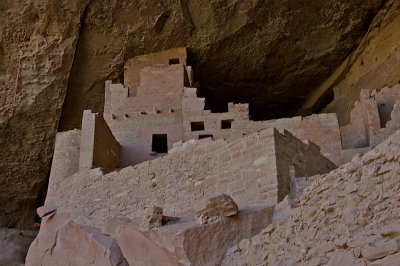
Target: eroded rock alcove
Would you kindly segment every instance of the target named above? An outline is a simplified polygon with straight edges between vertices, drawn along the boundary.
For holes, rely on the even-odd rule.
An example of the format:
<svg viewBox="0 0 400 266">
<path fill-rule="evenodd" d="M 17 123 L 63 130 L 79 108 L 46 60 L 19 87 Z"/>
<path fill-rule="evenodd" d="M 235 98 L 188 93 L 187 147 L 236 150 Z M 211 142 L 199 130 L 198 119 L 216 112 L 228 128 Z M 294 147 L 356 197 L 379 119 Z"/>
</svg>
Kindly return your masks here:
<svg viewBox="0 0 400 266">
<path fill-rule="evenodd" d="M 1 1 L 0 6 L 0 141 L 1 155 L 0 170 L 0 227 L 29 228 L 41 220 L 35 215 L 35 209 L 43 204 L 57 132 L 81 127 L 83 110 L 90 109 L 95 112 L 103 112 L 106 79 L 116 83 L 124 83 L 123 73 L 125 63 L 134 56 L 180 47 L 188 47 L 189 59 L 198 83 L 198 96 L 206 98 L 206 108 L 215 112 L 228 111 L 228 102 L 250 104 L 250 115 L 253 120 L 263 120 L 324 112 L 337 114 L 337 123 L 326 116 L 325 123 L 334 132 L 335 140 L 346 140 L 339 148 L 356 148 L 354 142 L 361 143 L 360 148 L 373 147 L 396 130 L 396 98 L 386 103 L 388 92 L 396 94 L 396 84 L 400 81 L 398 32 L 400 5 L 396 0 L 310 1 L 239 1 L 165 1 L 155 3 L 147 0 L 127 1 L 76 0 L 72 1 L 24 1 Z M 321 151 L 332 160 L 350 157 L 352 153 L 342 154 L 340 149 L 332 158 L 323 146 Z M 354 129 L 361 129 L 359 119 L 371 122 L 368 126 L 354 134 Z M 284 119 L 271 124 L 286 129 Z M 302 133 L 300 122 L 289 130 Z M 313 124 L 314 119 L 302 119 L 308 123 Z M 363 93 L 364 88 L 372 92 Z"/>
</svg>

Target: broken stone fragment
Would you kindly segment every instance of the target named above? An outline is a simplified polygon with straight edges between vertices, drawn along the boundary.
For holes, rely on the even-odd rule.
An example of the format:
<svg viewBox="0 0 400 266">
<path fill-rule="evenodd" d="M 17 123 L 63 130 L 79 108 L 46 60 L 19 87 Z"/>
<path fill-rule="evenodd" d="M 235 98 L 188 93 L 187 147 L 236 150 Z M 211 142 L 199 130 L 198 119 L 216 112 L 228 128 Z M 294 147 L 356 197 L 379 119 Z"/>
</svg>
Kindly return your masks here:
<svg viewBox="0 0 400 266">
<path fill-rule="evenodd" d="M 43 206 L 38 208 L 37 211 L 38 216 L 41 218 L 45 217 L 55 212 L 56 212 L 57 209 L 55 204 L 53 203 L 55 202 L 52 202 L 48 203 Z"/>
<path fill-rule="evenodd" d="M 280 221 L 284 219 L 290 214 L 291 208 L 291 203 L 288 195 L 282 201 L 275 205 L 273 218 L 272 221 L 273 224 L 277 224 Z"/>
<path fill-rule="evenodd" d="M 201 210 L 196 212 L 196 218 L 200 224 L 204 224 L 212 222 L 220 219 L 226 217 L 235 216 L 238 212 L 238 206 L 231 197 L 225 194 L 223 194 L 215 197 L 210 198 Z"/>
<path fill-rule="evenodd" d="M 154 206 L 150 207 L 145 210 L 144 218 L 145 222 L 145 226 L 149 228 L 159 227 L 162 226 L 163 214 L 163 208 Z"/>
<path fill-rule="evenodd" d="M 362 247 L 361 254 L 362 252 L 362 256 L 369 260 L 373 260 L 383 258 L 387 256 L 395 253 L 399 251 L 400 249 L 400 240 L 398 239 L 391 239 L 393 240 L 385 241 L 379 241 L 375 243 L 370 243 Z"/>
</svg>

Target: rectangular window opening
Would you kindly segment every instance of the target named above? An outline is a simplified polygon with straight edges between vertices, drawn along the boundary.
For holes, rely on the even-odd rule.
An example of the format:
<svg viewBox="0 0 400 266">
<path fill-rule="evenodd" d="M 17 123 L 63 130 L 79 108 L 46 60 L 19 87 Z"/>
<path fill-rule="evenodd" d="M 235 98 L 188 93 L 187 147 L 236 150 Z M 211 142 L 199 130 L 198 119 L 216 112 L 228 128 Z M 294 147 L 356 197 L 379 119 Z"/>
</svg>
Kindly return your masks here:
<svg viewBox="0 0 400 266">
<path fill-rule="evenodd" d="M 232 123 L 233 119 L 230 119 L 226 120 L 222 120 L 221 123 L 221 129 L 230 129 L 232 127 Z"/>
<path fill-rule="evenodd" d="M 167 134 L 153 134 L 152 137 L 152 151 L 156 153 L 168 153 L 168 149 Z"/>
<path fill-rule="evenodd" d="M 179 58 L 171 58 L 173 59 L 169 59 L 169 65 L 178 64 L 179 64 Z"/>
<path fill-rule="evenodd" d="M 204 124 L 204 122 L 202 121 L 199 121 L 195 122 L 191 122 L 191 131 L 201 131 L 205 129 Z"/>
<path fill-rule="evenodd" d="M 209 134 L 204 134 L 206 135 L 199 135 L 199 139 L 202 139 L 209 138 L 213 139 L 213 135 Z"/>
</svg>

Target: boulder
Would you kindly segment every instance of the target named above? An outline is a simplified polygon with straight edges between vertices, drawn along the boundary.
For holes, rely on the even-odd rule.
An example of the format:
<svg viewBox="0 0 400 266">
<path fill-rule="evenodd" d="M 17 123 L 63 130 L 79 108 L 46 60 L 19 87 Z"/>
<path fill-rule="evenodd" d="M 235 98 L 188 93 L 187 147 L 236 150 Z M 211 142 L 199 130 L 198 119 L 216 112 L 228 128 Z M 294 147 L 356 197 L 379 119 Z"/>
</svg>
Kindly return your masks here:
<svg viewBox="0 0 400 266">
<path fill-rule="evenodd" d="M 196 217 L 199 222 L 203 224 L 212 222 L 219 219 L 236 215 L 238 212 L 238 207 L 231 197 L 225 194 L 223 194 L 209 199 L 204 206 L 200 210 L 196 212 Z"/>
<path fill-rule="evenodd" d="M 26 257 L 26 265 L 89 265 L 93 264 L 100 265 L 112 265 L 119 266 L 128 265 L 116 241 L 110 236 L 103 233 L 98 228 L 79 225 L 69 219 L 68 215 L 61 212 L 57 212 L 52 215 L 42 218 L 42 221 L 39 233 L 36 238 L 32 243 Z"/>
<path fill-rule="evenodd" d="M 146 209 L 144 215 L 145 226 L 149 228 L 158 227 L 162 226 L 163 220 L 163 210 L 161 207 L 157 207 L 153 206 Z"/>
</svg>

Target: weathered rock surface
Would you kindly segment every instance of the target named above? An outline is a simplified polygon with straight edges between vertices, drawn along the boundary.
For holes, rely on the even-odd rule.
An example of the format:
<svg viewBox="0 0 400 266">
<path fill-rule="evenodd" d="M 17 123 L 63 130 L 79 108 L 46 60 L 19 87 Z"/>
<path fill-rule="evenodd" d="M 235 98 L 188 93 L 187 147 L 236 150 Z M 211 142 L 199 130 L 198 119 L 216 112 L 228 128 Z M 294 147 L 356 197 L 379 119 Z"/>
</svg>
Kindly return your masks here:
<svg viewBox="0 0 400 266">
<path fill-rule="evenodd" d="M 54 203 L 52 202 L 50 202 L 45 205 L 40 207 L 37 209 L 37 213 L 40 218 L 46 217 L 46 216 L 50 215 L 56 211 L 57 209 Z"/>
<path fill-rule="evenodd" d="M 205 224 L 199 225 L 196 221 L 193 216 L 184 216 L 172 223 L 159 228 L 150 229 L 146 228 L 140 228 L 133 222 L 116 219 L 110 219 L 105 225 L 105 232 L 113 236 L 119 244 L 124 255 L 130 265 L 219 265 L 224 255 L 228 248 L 238 243 L 247 236 L 256 234 L 271 221 L 273 210 L 272 206 L 260 207 L 244 208 L 235 216 L 228 219 L 222 219 L 209 224 Z"/>
<path fill-rule="evenodd" d="M 163 218 L 163 209 L 160 207 L 153 206 L 146 209 L 144 215 L 145 226 L 146 226 L 149 228 L 159 227 L 162 226 Z"/>
<path fill-rule="evenodd" d="M 113 238 L 101 232 L 101 230 L 93 227 L 81 226 L 70 220 L 66 214 L 60 213 L 54 213 L 53 215 L 43 218 L 39 234 L 30 246 L 26 259 L 26 265 L 111 265 L 128 265 L 124 257 L 118 244 Z"/>
<path fill-rule="evenodd" d="M 298 113 L 304 115 L 321 108 L 326 101 L 319 101 L 324 92 L 328 95 L 334 94 L 334 99 L 324 110 L 324 112 L 336 112 L 341 125 L 348 124 L 350 117 L 350 113 L 359 97 L 361 90 L 378 90 L 386 86 L 391 87 L 399 82 L 400 78 L 400 44 L 398 40 L 400 37 L 400 2 L 396 0 L 388 0 L 373 21 L 366 35 L 363 39 L 358 48 L 354 50 L 330 78 L 325 81 L 320 87 L 313 92 L 313 97 L 310 97 L 307 102 Z"/>
<path fill-rule="evenodd" d="M 196 217 L 199 222 L 204 224 L 209 223 L 222 218 L 236 215 L 238 212 L 238 206 L 231 197 L 225 194 L 223 194 L 218 196 L 210 198 L 204 206 L 200 210 L 196 212 Z"/>
<path fill-rule="evenodd" d="M 83 108 L 91 108 L 96 111 L 102 111 L 104 79 L 118 79 L 125 61 L 131 56 L 185 45 L 190 48 L 198 80 L 203 84 L 204 93 L 212 99 L 222 99 L 225 103 L 232 100 L 252 102 L 253 113 L 265 117 L 282 116 L 290 113 L 308 95 L 312 88 L 322 81 L 359 42 L 366 32 L 370 21 L 377 12 L 384 0 L 324 1 L 307 1 L 299 4 L 297 0 L 264 2 L 260 0 L 223 2 L 215 0 L 205 2 L 181 1 L 104 1 L 100 0 L 46 1 L 23 0 L 19 1 L 0 1 L 0 36 L 0 146 L 2 153 L 0 160 L 0 201 L 5 203 L 0 206 L 0 220 L 18 227 L 32 225 L 39 193 L 45 190 L 45 178 L 48 173 L 56 131 L 68 83 L 68 93 L 60 129 L 68 129 L 79 125 Z M 215 106 L 221 100 L 209 100 L 210 104 Z"/>
<path fill-rule="evenodd" d="M 25 258 L 28 251 L 29 246 L 39 231 L 28 230 L 10 229 L 0 229 L 0 265 L 14 266 L 15 265 L 23 265 L 25 262 Z"/>
<path fill-rule="evenodd" d="M 70 71 L 81 24 L 80 20 L 85 6 L 89 0 L 37 1 L 25 0 L 23 1 L 1 1 L 0 6 L 0 146 L 1 153 L 0 160 L 0 224 L 6 224 L 19 227 L 31 227 L 34 222 L 35 212 L 38 202 L 38 194 L 45 191 L 45 184 L 53 149 L 55 135 L 65 95 Z"/>
<path fill-rule="evenodd" d="M 315 87 L 326 78 L 357 45 L 365 34 L 371 21 L 384 0 L 337 0 L 315 1 L 311 0 L 300 2 L 296 0 L 280 1 L 253 0 L 244 2 L 237 0 L 227 2 L 218 0 L 198 1 L 169 1 L 157 2 L 145 0 L 135 1 L 109 1 L 93 0 L 89 5 L 84 20 L 70 79 L 65 107 L 60 125 L 62 130 L 79 127 L 83 108 L 102 111 L 105 78 L 118 80 L 126 60 L 133 56 L 178 47 L 186 46 L 190 50 L 196 78 L 202 86 L 203 93 L 208 97 L 207 104 L 217 109 L 231 101 L 250 102 L 253 118 L 268 118 L 288 115 L 298 107 Z"/>
<path fill-rule="evenodd" d="M 228 248 L 238 243 L 242 239 L 250 237 L 260 232 L 262 228 L 271 222 L 273 211 L 273 206 L 265 206 L 263 207 L 251 207 L 243 208 L 239 214 L 229 219 L 222 219 L 206 225 L 199 225 L 192 215 L 179 217 L 161 227 L 157 227 L 152 229 L 141 226 L 140 221 L 134 221 L 124 218 L 110 218 L 103 224 L 103 231 L 93 227 L 79 225 L 70 220 L 68 215 L 60 212 L 55 213 L 42 219 L 40 231 L 37 237 L 30 246 L 25 265 L 159 265 L 219 265 Z"/>
<path fill-rule="evenodd" d="M 247 241 L 248 245 L 231 249 L 226 255 L 222 265 L 319 265 L 323 264 L 338 265 L 398 265 L 400 233 L 399 221 L 400 213 L 400 131 L 397 131 L 394 135 L 373 150 L 360 157 L 356 157 L 349 163 L 344 165 L 328 174 L 324 175 L 304 190 L 300 200 L 299 207 L 291 209 L 287 217 L 282 219 L 273 227 L 267 228 L 260 234 Z"/>
</svg>

